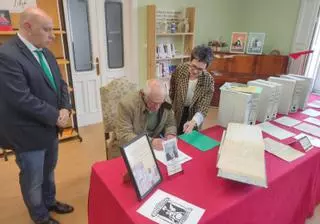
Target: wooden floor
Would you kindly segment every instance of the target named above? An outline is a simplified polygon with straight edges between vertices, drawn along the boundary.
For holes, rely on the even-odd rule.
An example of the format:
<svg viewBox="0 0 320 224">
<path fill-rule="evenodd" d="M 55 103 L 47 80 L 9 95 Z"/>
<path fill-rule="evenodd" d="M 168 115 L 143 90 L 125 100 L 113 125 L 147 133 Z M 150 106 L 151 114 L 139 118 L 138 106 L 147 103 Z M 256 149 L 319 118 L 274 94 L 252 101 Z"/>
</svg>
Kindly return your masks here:
<svg viewBox="0 0 320 224">
<path fill-rule="evenodd" d="M 56 171 L 57 199 L 72 204 L 75 208 L 75 212 L 68 215 L 55 215 L 53 216 L 63 224 L 87 224 L 87 203 L 91 166 L 98 161 L 105 160 L 103 128 L 102 124 L 97 124 L 80 129 L 80 133 L 83 138 L 83 142 L 73 141 L 60 144 L 59 157 L 58 165 Z M 0 161 L 0 178 L 1 182 L 0 187 L 0 224 L 32 224 L 22 199 L 20 192 L 18 181 L 18 169 L 14 160 L 14 156 L 10 156 L 8 162 Z M 210 127 L 216 123 L 217 111 L 215 108 L 211 108 L 208 116 L 205 121 L 203 128 Z M 320 206 L 318 206 L 314 217 L 307 222 L 307 224 L 313 224 L 320 223 Z"/>
</svg>

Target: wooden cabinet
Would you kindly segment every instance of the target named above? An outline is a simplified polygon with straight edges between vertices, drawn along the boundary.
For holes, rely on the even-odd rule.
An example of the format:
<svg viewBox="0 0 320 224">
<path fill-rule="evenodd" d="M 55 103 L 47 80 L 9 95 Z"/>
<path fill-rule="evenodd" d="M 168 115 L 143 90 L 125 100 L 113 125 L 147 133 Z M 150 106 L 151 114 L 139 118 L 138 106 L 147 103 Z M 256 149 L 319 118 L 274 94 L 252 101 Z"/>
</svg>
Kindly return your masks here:
<svg viewBox="0 0 320 224">
<path fill-rule="evenodd" d="M 287 69 L 288 61 L 288 56 L 262 55 L 252 55 L 224 53 L 215 53 L 215 58 L 207 70 L 212 74 L 215 80 L 215 92 L 212 101 L 211 105 L 215 106 L 219 105 L 220 92 L 219 88 L 226 82 L 233 82 L 246 83 L 251 80 L 258 79 L 266 79 L 270 76 L 277 76 L 281 74 L 285 74 Z"/>
</svg>

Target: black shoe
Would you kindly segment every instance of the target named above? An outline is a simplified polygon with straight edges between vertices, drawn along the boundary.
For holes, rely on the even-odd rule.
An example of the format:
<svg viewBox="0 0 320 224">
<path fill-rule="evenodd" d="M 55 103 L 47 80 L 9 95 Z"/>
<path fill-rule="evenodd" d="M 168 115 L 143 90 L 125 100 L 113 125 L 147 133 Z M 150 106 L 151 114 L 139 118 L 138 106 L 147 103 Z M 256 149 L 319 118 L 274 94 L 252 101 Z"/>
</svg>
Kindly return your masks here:
<svg viewBox="0 0 320 224">
<path fill-rule="evenodd" d="M 70 213 L 74 211 L 74 208 L 70 205 L 62 203 L 58 201 L 56 201 L 56 204 L 48 208 L 49 211 L 55 212 L 59 214 L 65 214 Z"/>
<path fill-rule="evenodd" d="M 35 224 L 59 224 L 59 222 L 51 217 L 48 218 L 48 219 L 41 221 L 35 222 Z"/>
</svg>

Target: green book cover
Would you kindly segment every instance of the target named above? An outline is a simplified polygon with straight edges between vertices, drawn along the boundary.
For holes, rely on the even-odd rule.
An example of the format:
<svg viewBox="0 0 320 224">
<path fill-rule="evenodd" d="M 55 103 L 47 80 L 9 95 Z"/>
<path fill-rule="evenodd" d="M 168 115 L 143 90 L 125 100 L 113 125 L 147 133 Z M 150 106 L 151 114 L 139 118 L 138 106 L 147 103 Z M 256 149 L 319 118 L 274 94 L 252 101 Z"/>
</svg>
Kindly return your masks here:
<svg viewBox="0 0 320 224">
<path fill-rule="evenodd" d="M 183 134 L 179 136 L 179 138 L 193 146 L 202 151 L 206 151 L 213 148 L 221 143 L 205 135 L 200 133 L 197 131 L 192 131 L 191 133 L 187 134 Z"/>
</svg>

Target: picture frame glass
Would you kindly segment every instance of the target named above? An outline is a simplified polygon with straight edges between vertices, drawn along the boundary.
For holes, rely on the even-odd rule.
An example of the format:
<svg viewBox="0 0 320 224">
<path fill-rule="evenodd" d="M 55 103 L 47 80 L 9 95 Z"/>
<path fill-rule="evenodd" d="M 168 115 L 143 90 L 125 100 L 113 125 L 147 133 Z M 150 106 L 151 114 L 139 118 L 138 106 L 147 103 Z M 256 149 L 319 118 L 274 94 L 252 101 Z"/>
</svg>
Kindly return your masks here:
<svg viewBox="0 0 320 224">
<path fill-rule="evenodd" d="M 247 38 L 248 34 L 245 32 L 233 32 L 232 34 L 230 48 L 230 52 L 235 53 L 244 53 L 246 48 Z"/>
<path fill-rule="evenodd" d="M 263 53 L 263 49 L 265 38 L 265 33 L 256 33 L 250 32 L 248 36 L 247 50 L 247 54 L 261 54 Z"/>
<path fill-rule="evenodd" d="M 138 136 L 129 143 L 121 148 L 121 152 L 126 164 L 129 174 L 130 172 L 131 179 L 134 185 L 139 201 L 140 200 L 147 196 L 156 186 L 160 184 L 162 180 L 162 176 L 159 168 L 152 148 L 148 138 L 147 134 L 143 134 Z"/>
</svg>

